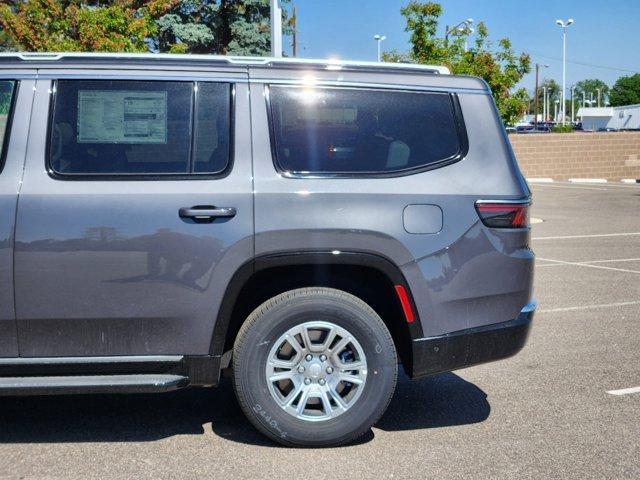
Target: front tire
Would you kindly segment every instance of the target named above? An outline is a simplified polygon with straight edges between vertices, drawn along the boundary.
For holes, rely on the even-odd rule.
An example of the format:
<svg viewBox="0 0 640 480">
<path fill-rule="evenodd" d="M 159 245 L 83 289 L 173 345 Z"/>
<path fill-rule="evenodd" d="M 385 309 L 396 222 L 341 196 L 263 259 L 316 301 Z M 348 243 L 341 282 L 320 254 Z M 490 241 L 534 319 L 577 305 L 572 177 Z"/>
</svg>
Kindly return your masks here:
<svg viewBox="0 0 640 480">
<path fill-rule="evenodd" d="M 385 324 L 371 307 L 357 297 L 343 291 L 327 288 L 314 287 L 291 290 L 268 300 L 251 313 L 239 331 L 234 347 L 233 358 L 234 388 L 242 410 L 257 429 L 279 443 L 294 446 L 331 446 L 346 443 L 363 435 L 384 413 L 393 394 L 397 379 L 397 358 L 393 340 Z"/>
</svg>

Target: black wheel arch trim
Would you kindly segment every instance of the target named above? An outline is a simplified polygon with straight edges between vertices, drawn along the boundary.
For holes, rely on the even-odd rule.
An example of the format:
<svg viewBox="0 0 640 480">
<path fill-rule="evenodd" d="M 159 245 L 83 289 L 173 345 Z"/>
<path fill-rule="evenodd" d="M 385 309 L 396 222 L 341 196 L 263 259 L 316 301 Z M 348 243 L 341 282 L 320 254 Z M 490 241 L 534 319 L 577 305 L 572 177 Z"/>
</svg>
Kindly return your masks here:
<svg viewBox="0 0 640 480">
<path fill-rule="evenodd" d="M 378 254 L 355 251 L 326 251 L 294 251 L 280 252 L 258 256 L 239 267 L 228 284 L 215 322 L 209 353 L 216 356 L 222 356 L 233 311 L 242 289 L 254 274 L 271 268 L 292 266 L 315 265 L 338 265 L 368 267 L 377 270 L 386 276 L 392 285 L 401 285 L 405 287 L 414 313 L 414 321 L 408 324 L 410 336 L 414 340 L 423 338 L 423 331 L 418 312 L 409 285 L 400 269 L 392 260 Z"/>
</svg>

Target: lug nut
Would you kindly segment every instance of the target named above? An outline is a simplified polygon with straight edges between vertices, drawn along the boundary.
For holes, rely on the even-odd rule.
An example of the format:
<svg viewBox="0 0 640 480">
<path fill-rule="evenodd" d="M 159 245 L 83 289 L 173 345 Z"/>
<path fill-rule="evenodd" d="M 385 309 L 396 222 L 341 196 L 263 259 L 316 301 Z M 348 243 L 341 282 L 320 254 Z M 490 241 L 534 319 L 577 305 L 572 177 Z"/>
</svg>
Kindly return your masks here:
<svg viewBox="0 0 640 480">
<path fill-rule="evenodd" d="M 333 372 L 333 368 L 331 367 L 327 367 L 326 371 L 327 373 L 328 374 L 334 373 Z"/>
<path fill-rule="evenodd" d="M 299 366 L 297 370 L 299 373 L 303 373 L 305 370 L 304 366 Z"/>
<path fill-rule="evenodd" d="M 311 383 L 311 379 L 309 378 L 305 378 L 304 383 L 305 385 L 309 385 Z"/>
<path fill-rule="evenodd" d="M 326 361 L 327 358 L 326 355 L 322 354 L 324 355 L 320 355 L 320 357 L 319 357 L 322 362 Z"/>
<path fill-rule="evenodd" d="M 319 385 L 324 386 L 326 382 L 324 379 L 321 379 L 318 381 Z"/>
<path fill-rule="evenodd" d="M 305 358 L 307 362 L 308 361 L 311 361 L 313 358 L 311 354 L 307 354 Z"/>
</svg>

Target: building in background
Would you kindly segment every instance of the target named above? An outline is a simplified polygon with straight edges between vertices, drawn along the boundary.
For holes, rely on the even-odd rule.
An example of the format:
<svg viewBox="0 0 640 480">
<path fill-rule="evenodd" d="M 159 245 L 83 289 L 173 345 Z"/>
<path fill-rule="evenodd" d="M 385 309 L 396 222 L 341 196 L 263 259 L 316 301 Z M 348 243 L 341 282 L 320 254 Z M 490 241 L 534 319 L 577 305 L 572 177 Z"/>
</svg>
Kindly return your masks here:
<svg viewBox="0 0 640 480">
<path fill-rule="evenodd" d="M 623 129 L 640 129 L 640 104 L 615 107 L 581 107 L 578 111 L 576 115 L 582 119 L 582 128 L 585 130 L 596 131 L 606 129 L 622 130 Z"/>
</svg>

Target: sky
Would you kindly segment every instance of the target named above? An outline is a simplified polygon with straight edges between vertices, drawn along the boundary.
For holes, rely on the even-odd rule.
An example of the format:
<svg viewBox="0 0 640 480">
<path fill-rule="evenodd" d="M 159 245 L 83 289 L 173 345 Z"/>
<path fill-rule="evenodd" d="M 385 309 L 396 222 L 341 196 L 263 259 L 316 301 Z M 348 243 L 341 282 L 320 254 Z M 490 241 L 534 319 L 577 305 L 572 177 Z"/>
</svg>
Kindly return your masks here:
<svg viewBox="0 0 640 480">
<path fill-rule="evenodd" d="M 439 27 L 440 36 L 444 33 L 445 25 L 454 25 L 467 18 L 485 22 L 489 30 L 490 39 L 510 38 L 516 51 L 528 53 L 532 56 L 532 67 L 536 62 L 550 66 L 541 70 L 540 78 L 554 78 L 560 85 L 562 80 L 562 33 L 555 20 L 573 18 L 575 23 L 567 29 L 567 86 L 586 78 L 599 78 L 611 86 L 619 77 L 640 71 L 640 0 L 543 0 L 519 1 L 476 0 L 440 0 L 444 11 Z M 336 57 L 352 60 L 376 60 L 376 43 L 372 36 L 376 34 L 386 35 L 387 39 L 382 44 L 383 50 L 407 51 L 410 47 L 409 34 L 404 31 L 405 23 L 399 9 L 410 0 L 292 0 L 298 9 L 298 56 L 312 58 Z M 533 71 L 519 84 L 532 92 L 535 81 Z M 286 48 L 290 50 L 290 39 L 286 39 Z"/>
</svg>

